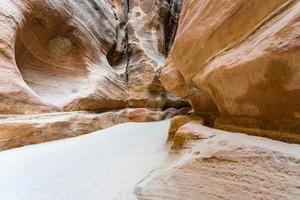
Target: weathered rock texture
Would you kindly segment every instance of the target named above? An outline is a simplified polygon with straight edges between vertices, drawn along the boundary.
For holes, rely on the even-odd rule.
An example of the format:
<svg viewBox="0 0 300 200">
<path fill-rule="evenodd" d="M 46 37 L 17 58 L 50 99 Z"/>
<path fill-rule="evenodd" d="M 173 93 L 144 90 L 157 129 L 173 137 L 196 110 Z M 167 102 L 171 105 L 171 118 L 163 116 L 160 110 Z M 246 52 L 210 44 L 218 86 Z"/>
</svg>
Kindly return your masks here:
<svg viewBox="0 0 300 200">
<path fill-rule="evenodd" d="M 131 107 L 146 107 L 159 108 L 171 106 L 177 107 L 182 105 L 183 101 L 178 98 L 167 93 L 160 83 L 159 78 L 160 71 L 174 37 L 180 5 L 178 1 L 127 1 L 65 0 L 2 0 L 0 7 L 0 64 L 1 68 L 0 81 L 1 85 L 0 90 L 1 99 L 0 106 L 0 113 L 7 114 L 13 114 L 36 113 L 58 111 L 76 111 L 81 110 L 90 111 Z"/>
<path fill-rule="evenodd" d="M 126 122 L 144 122 L 164 120 L 180 114 L 186 114 L 188 110 L 184 108 L 178 110 L 173 108 L 162 111 L 158 109 L 132 108 L 130 109 L 124 109 L 117 111 L 106 112 L 102 113 L 80 112 L 72 112 L 52 113 L 32 115 L 4 115 L 0 116 L 0 151 L 25 145 L 38 143 L 86 134 L 118 124 Z"/>
<path fill-rule="evenodd" d="M 150 121 L 168 118 L 179 112 L 174 110 L 164 110 L 170 107 L 181 107 L 186 104 L 183 100 L 166 92 L 160 83 L 159 76 L 175 36 L 179 14 L 181 6 L 181 1 L 149 0 L 144 1 L 136 0 L 83 0 L 3 0 L 0 4 L 0 114 L 2 114 L 0 122 L 0 150 L 8 148 L 84 134 L 119 123 L 127 121 Z M 110 112 L 97 114 L 76 111 L 83 111 L 98 112 L 116 110 L 130 107 L 139 109 L 129 111 Z M 145 110 L 142 108 L 160 108 L 154 111 Z M 75 111 L 72 113 L 63 113 L 67 111 Z"/>
<path fill-rule="evenodd" d="M 300 143 L 300 123 L 299 119 L 300 107 L 299 100 L 300 90 L 300 0 L 268 0 L 264 1 L 254 0 L 186 0 L 183 5 L 178 31 L 175 42 L 161 75 L 161 81 L 168 90 L 186 99 L 193 107 L 194 113 L 190 116 L 178 116 L 172 119 L 168 140 L 170 147 L 169 157 L 161 167 L 155 170 L 137 185 L 135 192 L 140 200 L 173 200 L 240 199 L 298 199 L 300 195 L 300 146 L 295 144 L 289 144 L 259 137 L 222 131 L 202 126 L 207 123 L 212 124 L 218 128 L 242 131 L 287 141 Z"/>
<path fill-rule="evenodd" d="M 259 137 L 227 132 L 209 128 L 201 125 L 198 121 L 190 121 L 179 128 L 175 135 L 169 157 L 164 164 L 153 172 L 138 184 L 135 191 L 140 200 L 191 200 L 222 199 L 298 199 L 300 194 L 300 145 L 283 143 Z"/>
<path fill-rule="evenodd" d="M 166 66 L 163 70 L 161 78 L 164 86 L 170 91 L 188 100 L 193 107 L 195 112 L 216 119 L 215 127 L 252 133 L 293 142 L 300 142 L 300 121 L 299 117 L 300 109 L 299 99 L 300 91 L 300 2 L 296 0 L 267 0 L 263 1 L 255 0 L 200 0 L 196 1 L 186 0 L 183 5 L 177 36 Z"/>
</svg>

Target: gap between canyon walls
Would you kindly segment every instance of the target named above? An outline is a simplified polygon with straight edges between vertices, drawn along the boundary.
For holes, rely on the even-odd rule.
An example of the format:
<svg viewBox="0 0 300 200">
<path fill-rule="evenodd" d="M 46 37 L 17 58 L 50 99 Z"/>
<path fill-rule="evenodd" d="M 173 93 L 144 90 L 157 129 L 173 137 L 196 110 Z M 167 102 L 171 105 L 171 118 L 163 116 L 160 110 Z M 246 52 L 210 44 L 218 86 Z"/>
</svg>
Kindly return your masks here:
<svg viewBox="0 0 300 200">
<path fill-rule="evenodd" d="M 119 74 L 124 81 L 126 91 L 125 97 L 126 107 L 143 107 L 162 108 L 188 106 L 177 97 L 170 95 L 160 83 L 160 74 L 175 38 L 182 4 L 181 0 L 134 1 L 124 0 L 120 2 L 112 1 L 114 16 L 118 23 L 116 33 L 116 42 L 108 53 L 107 57 L 108 61 L 113 68 L 119 70 Z"/>
<path fill-rule="evenodd" d="M 126 60 L 125 73 L 125 77 L 126 87 L 128 91 L 128 83 L 129 79 L 128 75 L 129 61 L 129 48 L 128 33 L 128 29 L 127 25 L 128 21 L 129 7 L 129 0 L 124 0 L 124 8 L 126 24 L 125 29 L 125 56 Z M 128 107 L 128 103 L 127 101 L 128 97 L 126 97 L 126 103 Z"/>
<path fill-rule="evenodd" d="M 168 3 L 170 7 L 168 15 L 166 18 L 165 27 L 169 27 L 165 30 L 165 54 L 167 57 L 169 53 L 174 42 L 178 27 L 179 23 L 179 19 L 181 11 L 182 4 L 182 0 L 167 0 Z"/>
<path fill-rule="evenodd" d="M 134 121 L 154 121 L 166 119 L 175 115 L 186 114 L 190 109 L 187 103 L 180 98 L 167 92 L 160 82 L 160 73 L 165 64 L 167 54 L 175 36 L 181 1 L 154 0 L 107 0 L 103 1 L 93 0 L 80 1 L 66 0 L 56 1 L 31 0 L 21 1 L 6 0 L 8 6 L 0 8 L 0 22 L 4 31 L 0 33 L 0 62 L 4 67 L 0 80 L 3 86 L 10 86 L 0 88 L 0 112 L 3 116 L 0 122 L 0 134 L 1 138 L 0 150 L 85 134 L 123 122 Z M 36 130 L 42 127 L 41 131 Z"/>
</svg>

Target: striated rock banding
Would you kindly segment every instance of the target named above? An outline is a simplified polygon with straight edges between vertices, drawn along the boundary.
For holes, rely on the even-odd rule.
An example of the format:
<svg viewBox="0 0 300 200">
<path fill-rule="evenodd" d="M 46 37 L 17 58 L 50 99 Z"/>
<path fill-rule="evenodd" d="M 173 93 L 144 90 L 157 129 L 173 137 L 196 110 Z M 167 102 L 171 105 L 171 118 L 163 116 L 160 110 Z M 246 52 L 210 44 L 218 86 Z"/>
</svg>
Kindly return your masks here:
<svg viewBox="0 0 300 200">
<path fill-rule="evenodd" d="M 197 121 L 192 120 L 179 128 L 172 143 L 169 156 L 165 162 L 137 185 L 135 192 L 140 200 L 144 200 L 148 199 L 155 200 L 172 200 L 191 199 L 196 200 L 217 199 L 298 199 L 300 192 L 300 154 L 299 156 L 300 145 L 290 144 L 254 136 L 250 136 L 239 133 L 234 133 L 213 129 L 203 126 Z"/>
<path fill-rule="evenodd" d="M 2 0 L 0 7 L 0 58 L 0 112 L 1 116 L 0 129 L 0 150 L 35 143 L 84 134 L 119 123 L 126 121 L 150 121 L 168 118 L 180 112 L 170 108 L 180 108 L 187 105 L 185 101 L 167 92 L 161 84 L 159 78 L 160 72 L 175 36 L 181 4 L 179 0 L 169 1 L 131 1 L 61 0 Z M 137 108 L 128 112 L 127 108 Z M 126 109 L 119 112 L 114 112 L 118 109 Z"/>
<path fill-rule="evenodd" d="M 97 1 L 93 0 L 85 1 L 58 0 L 42 1 L 29 0 L 21 1 L 4 0 L 1 4 L 0 10 L 1 26 L 3 30 L 0 34 L 0 60 L 2 68 L 0 80 L 3 86 L 0 91 L 3 100 L 0 106 L 0 113 L 7 114 L 18 114 L 60 111 L 95 111 L 131 107 L 145 107 L 158 108 L 174 106 L 179 107 L 185 104 L 182 100 L 166 92 L 159 82 L 159 74 L 176 31 L 176 21 L 179 15 L 180 5 L 178 1 L 171 2 L 160 1 L 156 2 L 150 1 Z"/>
<path fill-rule="evenodd" d="M 117 124 L 128 122 L 145 122 L 158 121 L 170 118 L 176 115 L 188 114 L 189 108 L 176 109 L 172 108 L 165 110 L 157 109 L 135 108 L 128 109 L 125 109 L 101 113 L 83 112 L 85 111 L 71 112 L 51 113 L 31 115 L 0 115 L 0 151 L 21 146 L 55 140 L 82 135 L 110 127 Z"/>
<path fill-rule="evenodd" d="M 291 142 L 300 142 L 299 99 L 299 68 L 299 30 L 300 2 L 295 0 L 268 0 L 263 3 L 259 1 L 230 0 L 212 1 L 188 1 L 184 3 L 180 20 L 178 32 L 171 52 L 169 56 L 167 64 L 162 71 L 161 80 L 167 89 L 189 101 L 196 113 L 211 119 L 216 118 L 215 127 L 230 130 L 241 131 Z"/>
</svg>

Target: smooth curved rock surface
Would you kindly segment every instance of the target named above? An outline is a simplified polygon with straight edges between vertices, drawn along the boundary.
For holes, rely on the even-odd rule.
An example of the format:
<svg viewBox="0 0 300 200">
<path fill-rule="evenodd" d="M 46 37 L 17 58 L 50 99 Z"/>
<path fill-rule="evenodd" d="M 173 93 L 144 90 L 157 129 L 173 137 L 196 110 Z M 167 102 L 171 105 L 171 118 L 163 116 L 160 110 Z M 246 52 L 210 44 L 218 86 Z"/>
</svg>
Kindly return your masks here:
<svg viewBox="0 0 300 200">
<path fill-rule="evenodd" d="M 196 113 L 216 118 L 215 126 L 219 128 L 241 131 L 274 138 L 292 142 L 300 142 L 299 100 L 300 76 L 299 60 L 300 28 L 299 20 L 300 12 L 300 2 L 296 0 L 267 0 L 263 2 L 256 0 L 244 0 L 196 1 L 188 0 L 184 2 L 177 35 L 167 63 L 162 72 L 161 79 L 165 88 L 189 101 Z"/>
<path fill-rule="evenodd" d="M 1 71 L 0 80 L 1 85 L 0 92 L 1 98 L 0 113 L 7 114 L 19 114 L 61 111 L 94 111 L 130 107 L 144 107 L 159 108 L 171 106 L 179 107 L 185 104 L 182 100 L 166 92 L 161 85 L 158 77 L 175 34 L 180 7 L 179 1 L 141 1 L 110 1 L 50 0 L 46 2 L 41 0 L 2 0 L 0 7 L 0 58 Z"/>
</svg>

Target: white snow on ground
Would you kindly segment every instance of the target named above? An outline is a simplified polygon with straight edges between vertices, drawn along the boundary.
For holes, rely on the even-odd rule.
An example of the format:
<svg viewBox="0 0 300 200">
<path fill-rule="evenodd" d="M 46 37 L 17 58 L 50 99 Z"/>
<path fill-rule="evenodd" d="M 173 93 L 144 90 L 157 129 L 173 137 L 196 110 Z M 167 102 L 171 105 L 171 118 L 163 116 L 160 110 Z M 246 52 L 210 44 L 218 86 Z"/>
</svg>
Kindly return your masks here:
<svg viewBox="0 0 300 200">
<path fill-rule="evenodd" d="M 74 138 L 34 145 L 24 147 L 0 152 L 0 200 L 126 200 L 137 199 L 133 193 L 135 185 L 162 162 L 167 157 L 167 151 L 164 149 L 169 121 L 161 121 L 163 122 L 141 123 L 130 123 L 122 124 L 90 134 Z"/>
</svg>

